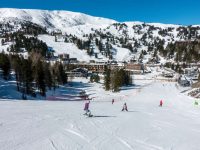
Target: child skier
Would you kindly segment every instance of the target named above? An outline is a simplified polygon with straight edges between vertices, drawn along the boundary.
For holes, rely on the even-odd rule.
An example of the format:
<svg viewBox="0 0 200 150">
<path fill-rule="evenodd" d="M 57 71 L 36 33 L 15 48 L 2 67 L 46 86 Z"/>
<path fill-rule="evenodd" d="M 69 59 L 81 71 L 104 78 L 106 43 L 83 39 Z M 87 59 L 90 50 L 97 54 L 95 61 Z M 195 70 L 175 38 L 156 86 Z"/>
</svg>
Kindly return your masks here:
<svg viewBox="0 0 200 150">
<path fill-rule="evenodd" d="M 85 103 L 84 110 L 87 112 L 84 114 L 87 114 L 89 110 L 89 105 L 90 101 L 88 101 Z"/>
<path fill-rule="evenodd" d="M 159 106 L 162 107 L 163 103 L 163 101 L 161 99 L 160 102 Z"/>
<path fill-rule="evenodd" d="M 122 111 L 126 111 L 124 110 L 128 111 L 127 106 L 127 104 L 125 102 L 122 109 Z"/>
<path fill-rule="evenodd" d="M 85 114 L 83 115 L 86 115 L 90 117 L 93 116 L 91 114 L 91 110 L 90 112 L 89 107 L 90 101 L 87 101 L 85 104 L 84 111 L 85 109 Z"/>
<path fill-rule="evenodd" d="M 112 104 L 114 104 L 114 99 L 112 99 Z"/>
</svg>

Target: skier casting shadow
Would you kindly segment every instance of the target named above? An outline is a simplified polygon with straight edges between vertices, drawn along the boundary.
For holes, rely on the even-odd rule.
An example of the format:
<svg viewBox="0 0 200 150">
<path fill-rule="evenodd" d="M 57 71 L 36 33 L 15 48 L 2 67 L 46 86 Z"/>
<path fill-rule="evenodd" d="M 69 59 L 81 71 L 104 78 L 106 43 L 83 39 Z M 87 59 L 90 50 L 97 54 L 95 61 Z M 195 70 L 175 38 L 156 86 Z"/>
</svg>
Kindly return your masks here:
<svg viewBox="0 0 200 150">
<path fill-rule="evenodd" d="M 121 111 L 128 111 L 127 106 L 127 104 L 125 102 Z"/>
<path fill-rule="evenodd" d="M 85 115 L 89 117 L 92 117 L 93 115 L 92 116 L 90 109 L 89 111 L 89 107 L 90 101 L 87 101 L 85 104 L 84 110 L 85 112 L 84 116 Z"/>
</svg>

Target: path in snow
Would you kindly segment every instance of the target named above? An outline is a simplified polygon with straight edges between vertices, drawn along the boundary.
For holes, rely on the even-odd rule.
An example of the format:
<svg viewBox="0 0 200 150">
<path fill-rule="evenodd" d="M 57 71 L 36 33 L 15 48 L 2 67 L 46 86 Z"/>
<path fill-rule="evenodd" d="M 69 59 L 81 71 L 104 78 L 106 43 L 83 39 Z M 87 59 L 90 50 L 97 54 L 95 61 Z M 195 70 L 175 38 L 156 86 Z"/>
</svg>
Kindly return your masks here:
<svg viewBox="0 0 200 150">
<path fill-rule="evenodd" d="M 185 150 L 197 150 L 200 146 L 199 140 L 200 138 L 200 121 L 199 117 L 200 113 L 198 107 L 194 107 L 192 99 L 183 94 L 176 88 L 175 83 L 160 82 L 155 82 L 143 84 L 142 88 L 139 86 L 129 88 L 129 90 L 125 89 L 116 94 L 103 91 L 103 89 L 99 88 L 100 84 L 91 84 L 92 86 L 87 88 L 87 92 L 96 93 L 94 101 L 91 104 L 91 111 L 97 117 L 88 118 L 83 115 L 83 108 L 84 102 L 75 102 L 31 101 L 0 101 L 0 150 L 6 150 L 14 149 L 17 150 L 33 150 L 37 149 L 48 150 L 70 150 L 79 149 L 92 150 L 99 149 L 108 150 L 112 149 L 119 150 Z M 120 112 L 123 102 L 127 102 L 129 112 Z M 164 107 L 158 107 L 160 98 L 164 100 Z M 116 101 L 112 106 L 111 101 L 114 97 Z"/>
</svg>

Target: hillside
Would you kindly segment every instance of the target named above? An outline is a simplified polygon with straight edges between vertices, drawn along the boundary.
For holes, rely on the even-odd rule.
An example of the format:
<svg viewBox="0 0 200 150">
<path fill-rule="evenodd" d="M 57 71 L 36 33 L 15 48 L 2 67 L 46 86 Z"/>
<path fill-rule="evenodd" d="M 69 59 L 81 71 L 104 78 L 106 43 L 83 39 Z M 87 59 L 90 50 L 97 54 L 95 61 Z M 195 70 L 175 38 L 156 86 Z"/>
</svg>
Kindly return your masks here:
<svg viewBox="0 0 200 150">
<path fill-rule="evenodd" d="M 72 56 L 84 61 L 95 60 L 105 60 L 112 59 L 118 61 L 125 61 L 134 60 L 146 63 L 153 60 L 157 63 L 164 63 L 167 61 L 175 62 L 177 51 L 183 51 L 183 49 L 179 50 L 172 50 L 166 46 L 178 42 L 197 41 L 200 37 L 200 26 L 196 25 L 192 26 L 187 26 L 167 24 L 157 23 L 131 22 L 119 22 L 109 19 L 91 16 L 80 13 L 65 11 L 30 10 L 20 9 L 0 8 L 0 31 L 2 38 L 6 38 L 5 33 L 21 32 L 25 35 L 29 35 L 48 34 L 48 36 L 54 36 L 59 33 L 62 37 L 61 46 L 64 42 L 76 45 L 68 47 L 73 51 L 77 51 Z M 63 49 L 59 49 L 55 46 L 49 43 L 46 39 L 41 39 L 49 46 L 56 47 L 56 54 L 64 53 Z M 86 53 L 83 55 L 90 55 L 80 59 L 78 53 Z M 181 52 L 182 57 L 187 56 L 185 52 Z M 48 37 L 47 39 L 53 39 L 52 37 Z M 195 62 L 199 62 L 198 58 Z M 85 49 L 85 52 L 80 51 Z M 121 54 L 125 54 L 122 57 Z"/>
</svg>

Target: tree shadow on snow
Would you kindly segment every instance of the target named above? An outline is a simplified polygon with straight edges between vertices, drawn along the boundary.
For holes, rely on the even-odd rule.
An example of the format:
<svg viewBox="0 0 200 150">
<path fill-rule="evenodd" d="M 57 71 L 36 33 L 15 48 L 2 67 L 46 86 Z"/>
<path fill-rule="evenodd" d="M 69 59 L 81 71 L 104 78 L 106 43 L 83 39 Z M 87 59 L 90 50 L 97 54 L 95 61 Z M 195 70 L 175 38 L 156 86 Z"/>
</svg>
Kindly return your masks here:
<svg viewBox="0 0 200 150">
<path fill-rule="evenodd" d="M 135 89 L 141 89 L 142 87 L 143 86 L 132 84 L 134 85 L 124 86 L 122 87 L 121 90 L 122 91 L 130 90 Z"/>
<path fill-rule="evenodd" d="M 73 82 L 69 82 L 69 84 L 71 87 L 78 88 L 86 88 L 91 87 L 91 84 L 90 83 L 86 83 L 75 81 L 71 81 Z"/>
</svg>

